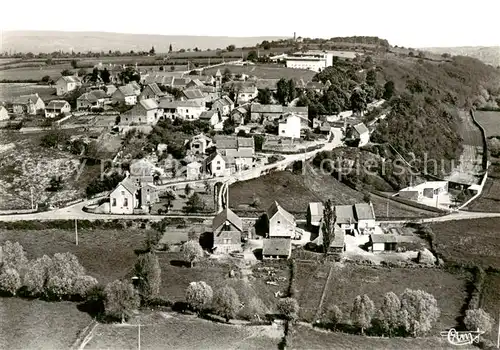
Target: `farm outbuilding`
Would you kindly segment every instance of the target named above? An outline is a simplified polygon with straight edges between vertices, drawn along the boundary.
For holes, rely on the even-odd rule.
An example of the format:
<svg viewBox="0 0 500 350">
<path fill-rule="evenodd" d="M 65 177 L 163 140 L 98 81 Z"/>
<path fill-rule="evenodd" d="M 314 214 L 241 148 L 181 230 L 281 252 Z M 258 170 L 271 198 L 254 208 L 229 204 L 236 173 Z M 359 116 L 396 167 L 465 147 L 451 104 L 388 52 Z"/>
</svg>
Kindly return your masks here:
<svg viewBox="0 0 500 350">
<path fill-rule="evenodd" d="M 398 243 L 398 237 L 393 234 L 372 234 L 369 238 L 369 246 L 371 251 L 373 252 L 392 251 L 396 251 Z"/>
</svg>

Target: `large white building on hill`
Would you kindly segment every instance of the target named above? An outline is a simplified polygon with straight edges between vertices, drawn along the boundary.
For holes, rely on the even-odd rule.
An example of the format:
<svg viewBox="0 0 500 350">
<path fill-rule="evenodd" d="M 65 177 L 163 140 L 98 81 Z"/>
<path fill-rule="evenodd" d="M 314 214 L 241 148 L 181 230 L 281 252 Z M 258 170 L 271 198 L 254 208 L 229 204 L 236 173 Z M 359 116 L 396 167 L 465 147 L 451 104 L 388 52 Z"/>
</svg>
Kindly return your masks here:
<svg viewBox="0 0 500 350">
<path fill-rule="evenodd" d="M 333 63 L 333 53 L 318 51 L 311 51 L 303 53 L 295 53 L 286 57 L 286 67 L 298 69 L 307 69 L 312 71 L 319 72 L 332 65 Z"/>
</svg>

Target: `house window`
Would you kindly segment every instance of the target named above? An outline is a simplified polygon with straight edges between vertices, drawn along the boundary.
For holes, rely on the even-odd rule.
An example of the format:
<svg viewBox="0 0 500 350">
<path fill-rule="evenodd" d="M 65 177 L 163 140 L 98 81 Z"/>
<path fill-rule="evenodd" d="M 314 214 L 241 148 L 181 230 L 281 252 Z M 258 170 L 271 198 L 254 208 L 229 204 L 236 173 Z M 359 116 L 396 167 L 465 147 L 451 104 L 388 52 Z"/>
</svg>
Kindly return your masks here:
<svg viewBox="0 0 500 350">
<path fill-rule="evenodd" d="M 220 164 L 220 161 L 217 161 L 217 164 Z"/>
<path fill-rule="evenodd" d="M 112 206 L 115 207 L 117 205 L 116 198 L 112 198 Z"/>
<path fill-rule="evenodd" d="M 277 223 L 280 224 L 280 221 L 278 219 Z"/>
<path fill-rule="evenodd" d="M 186 109 L 186 113 L 189 113 L 189 111 L 190 110 Z"/>
<path fill-rule="evenodd" d="M 124 204 L 123 205 L 124 207 L 128 207 L 128 198 L 124 198 L 124 203 L 123 201 Z"/>
<path fill-rule="evenodd" d="M 121 191 L 121 195 L 124 196 L 125 195 L 125 191 Z"/>
<path fill-rule="evenodd" d="M 222 168 L 219 166 L 215 168 L 217 169 L 215 170 L 220 170 Z"/>
<path fill-rule="evenodd" d="M 230 239 L 226 238 L 224 240 L 224 244 L 230 244 Z"/>
</svg>

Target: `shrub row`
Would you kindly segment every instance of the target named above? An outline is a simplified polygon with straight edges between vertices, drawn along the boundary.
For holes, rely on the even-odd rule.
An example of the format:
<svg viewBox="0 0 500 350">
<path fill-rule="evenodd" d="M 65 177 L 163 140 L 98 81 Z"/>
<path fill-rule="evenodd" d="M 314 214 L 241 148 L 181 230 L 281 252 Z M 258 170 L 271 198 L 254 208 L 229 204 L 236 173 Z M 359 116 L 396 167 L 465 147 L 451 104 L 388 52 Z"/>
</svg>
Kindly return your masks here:
<svg viewBox="0 0 500 350">
<path fill-rule="evenodd" d="M 65 230 L 74 229 L 75 225 L 75 220 L 52 220 L 48 221 L 40 220 L 34 220 L 32 221 L 24 221 L 0 222 L 0 229 L 9 230 L 33 230 L 56 229 L 61 229 Z M 124 229 L 132 226 L 134 221 L 147 224 L 148 219 L 124 220 L 115 219 L 111 220 L 98 220 L 93 221 L 87 220 L 78 220 L 78 228 L 85 229 Z"/>
<path fill-rule="evenodd" d="M 472 291 L 468 305 L 468 309 L 476 309 L 480 308 L 480 300 L 486 276 L 485 271 L 481 267 L 477 267 L 473 269 L 474 279 L 472 286 Z"/>
</svg>

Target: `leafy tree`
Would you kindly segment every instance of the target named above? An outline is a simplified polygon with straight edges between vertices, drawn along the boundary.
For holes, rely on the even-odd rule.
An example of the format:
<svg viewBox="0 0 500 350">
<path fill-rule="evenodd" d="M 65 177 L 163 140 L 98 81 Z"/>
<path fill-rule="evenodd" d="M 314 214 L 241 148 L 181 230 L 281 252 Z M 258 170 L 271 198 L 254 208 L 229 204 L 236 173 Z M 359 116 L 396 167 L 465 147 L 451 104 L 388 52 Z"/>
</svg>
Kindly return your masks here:
<svg viewBox="0 0 500 350">
<path fill-rule="evenodd" d="M 184 192 L 186 196 L 189 196 L 190 192 L 191 194 L 192 188 L 189 183 L 187 184 L 186 185 L 184 189 Z"/>
<path fill-rule="evenodd" d="M 350 99 L 351 109 L 355 112 L 361 112 L 365 110 L 367 105 L 366 96 L 366 95 L 363 90 L 359 88 L 354 90 L 352 94 Z"/>
<path fill-rule="evenodd" d="M 392 332 L 400 327 L 401 324 L 400 319 L 401 303 L 397 295 L 393 292 L 389 292 L 385 294 L 383 304 L 380 308 L 378 318 L 380 322 L 383 329 L 389 333 L 389 336 L 392 336 Z"/>
<path fill-rule="evenodd" d="M 67 276 L 49 275 L 46 286 L 45 291 L 45 295 L 53 300 L 61 300 L 65 297 L 73 294 L 73 280 Z"/>
<path fill-rule="evenodd" d="M 290 102 L 296 98 L 296 89 L 295 82 L 293 79 L 289 79 L 287 83 L 288 85 L 288 102 Z"/>
<path fill-rule="evenodd" d="M 205 192 L 207 193 L 211 193 L 212 189 L 212 187 L 209 181 L 207 180 L 205 180 L 204 183 Z"/>
<path fill-rule="evenodd" d="M 0 267 L 7 269 L 14 269 L 18 271 L 22 270 L 27 266 L 28 260 L 25 252 L 21 244 L 17 242 L 13 243 L 10 241 L 6 241 L 1 248 L 2 254 L 2 260 L 0 260 Z"/>
<path fill-rule="evenodd" d="M 75 69 L 78 67 L 78 63 L 77 60 L 73 59 L 72 61 L 71 59 L 71 66 L 74 70 Z"/>
<path fill-rule="evenodd" d="M 49 83 L 51 79 L 49 75 L 46 75 L 42 77 L 41 82 L 44 83 Z"/>
<path fill-rule="evenodd" d="M 254 138 L 255 150 L 256 152 L 262 151 L 262 147 L 265 140 L 265 136 L 261 135 L 254 135 L 253 138 Z"/>
<path fill-rule="evenodd" d="M 51 180 L 49 182 L 49 191 L 55 192 L 59 191 L 62 187 L 62 178 L 59 176 L 52 176 Z"/>
<path fill-rule="evenodd" d="M 230 135 L 234 134 L 235 130 L 235 126 L 234 122 L 231 118 L 227 118 L 223 123 L 223 130 L 224 134 L 229 135 Z"/>
<path fill-rule="evenodd" d="M 390 100 L 390 99 L 394 94 L 394 82 L 391 80 L 390 80 L 384 84 L 384 93 L 383 98 L 386 100 Z"/>
<path fill-rule="evenodd" d="M 200 314 L 212 303 L 213 295 L 213 290 L 208 284 L 203 281 L 197 282 L 191 282 L 187 288 L 185 293 L 186 297 L 186 301 L 191 308 L 196 311 Z"/>
<path fill-rule="evenodd" d="M 264 317 L 268 313 L 268 309 L 261 299 L 257 297 L 253 297 L 246 303 L 245 303 L 239 314 L 243 318 L 247 320 L 252 320 L 256 319 L 260 321 L 261 317 Z"/>
<path fill-rule="evenodd" d="M 143 300 L 147 300 L 155 297 L 159 295 L 159 293 L 161 282 L 161 270 L 158 258 L 152 251 L 148 253 L 140 255 L 135 265 L 135 276 L 138 277 L 138 287 L 139 293 Z"/>
<path fill-rule="evenodd" d="M 295 321 L 298 317 L 299 309 L 299 305 L 296 299 L 294 298 L 283 298 L 278 301 L 277 308 L 278 312 L 287 320 L 291 321 Z"/>
<path fill-rule="evenodd" d="M 223 72 L 222 79 L 222 83 L 225 83 L 231 80 L 232 74 L 229 68 L 225 68 Z"/>
<path fill-rule="evenodd" d="M 104 84 L 109 84 L 110 82 L 110 72 L 106 69 L 108 68 L 104 68 L 104 70 L 100 71 L 100 76 Z"/>
<path fill-rule="evenodd" d="M 80 68 L 77 73 L 79 77 L 83 77 L 83 76 L 87 75 L 87 70 L 84 68 Z"/>
<path fill-rule="evenodd" d="M 0 272 L 0 290 L 4 292 L 8 293 L 12 295 L 16 295 L 17 291 L 21 288 L 21 279 L 17 270 L 13 268 L 3 267 Z"/>
<path fill-rule="evenodd" d="M 290 87 L 287 81 L 283 78 L 282 78 L 278 81 L 277 85 L 277 89 L 276 96 L 280 104 L 285 105 L 289 99 L 290 92 L 289 91 L 289 87 Z"/>
<path fill-rule="evenodd" d="M 239 309 L 240 303 L 239 298 L 233 287 L 225 286 L 216 291 L 213 298 L 213 306 L 216 313 L 226 319 L 228 323 L 230 319 L 234 318 Z"/>
<path fill-rule="evenodd" d="M 140 74 L 132 67 L 127 67 L 124 71 L 119 74 L 120 79 L 121 79 L 124 84 L 127 84 L 133 81 L 140 82 Z"/>
<path fill-rule="evenodd" d="M 335 209 L 331 200 L 329 199 L 324 203 L 323 216 L 323 225 L 322 229 L 323 235 L 323 251 L 326 257 L 331 243 L 334 239 L 334 228 L 336 219 L 335 218 Z"/>
<path fill-rule="evenodd" d="M 434 322 L 439 318 L 440 312 L 439 308 L 438 308 L 436 299 L 430 294 L 420 290 L 416 290 L 406 289 L 400 298 L 401 302 L 401 310 L 402 324 L 406 331 L 410 333 L 415 337 L 419 334 L 425 333 L 431 329 Z"/>
<path fill-rule="evenodd" d="M 182 249 L 183 254 L 185 258 L 190 264 L 191 267 L 193 267 L 194 261 L 203 257 L 205 255 L 201 246 L 197 241 L 189 240 L 189 241 L 183 244 Z"/>
<path fill-rule="evenodd" d="M 257 98 L 260 104 L 271 104 L 271 99 L 272 95 L 270 90 L 267 88 L 263 89 L 259 89 Z"/>
<path fill-rule="evenodd" d="M 55 253 L 52 259 L 52 264 L 47 268 L 48 276 L 45 291 L 46 296 L 52 299 L 60 300 L 64 297 L 69 296 L 74 294 L 74 285 L 76 280 L 81 276 L 85 275 L 85 269 L 79 262 L 77 258 L 74 254 L 67 252 L 69 253 Z"/>
<path fill-rule="evenodd" d="M 466 315 L 464 319 L 464 323 L 468 330 L 475 331 L 479 330 L 489 334 L 494 324 L 494 320 L 491 315 L 484 311 L 484 310 L 480 308 L 478 309 L 470 309 L 466 311 Z"/>
<path fill-rule="evenodd" d="M 370 327 L 375 311 L 374 303 L 371 300 L 365 293 L 363 296 L 357 296 L 354 301 L 351 313 L 351 318 L 354 324 L 361 329 L 361 333 L 364 334 L 364 330 Z"/>
<path fill-rule="evenodd" d="M 71 76 L 75 73 L 72 71 L 67 69 L 63 69 L 65 70 L 61 71 L 61 75 L 64 76 Z"/>
<path fill-rule="evenodd" d="M 375 86 L 377 82 L 377 78 L 376 71 L 373 69 L 369 69 L 366 76 L 366 83 L 370 86 Z"/>
<path fill-rule="evenodd" d="M 53 64 L 53 61 L 51 57 L 49 57 L 45 62 L 47 66 L 49 66 Z"/>
<path fill-rule="evenodd" d="M 327 312 L 326 319 L 332 326 L 334 330 L 336 329 L 337 325 L 341 323 L 343 317 L 343 313 L 337 305 L 333 305 Z"/>
<path fill-rule="evenodd" d="M 105 312 L 108 316 L 120 319 L 124 322 L 130 316 L 132 311 L 137 309 L 140 305 L 140 299 L 138 293 L 134 288 L 132 284 L 118 280 L 110 283 L 105 287 L 105 302 L 104 304 Z"/>
<path fill-rule="evenodd" d="M 258 60 L 258 55 L 256 51 L 254 50 L 253 50 L 249 52 L 246 59 L 247 61 L 251 61 L 254 62 Z"/>
<path fill-rule="evenodd" d="M 151 55 L 155 55 L 155 49 L 153 45 L 149 52 Z"/>
<path fill-rule="evenodd" d="M 270 41 L 264 40 L 261 44 L 260 46 L 265 50 L 270 50 L 271 46 L 272 45 L 268 42 Z"/>
<path fill-rule="evenodd" d="M 236 46 L 232 44 L 226 47 L 227 51 L 232 52 L 234 51 L 236 47 L 234 47 Z"/>
<path fill-rule="evenodd" d="M 52 264 L 52 259 L 46 255 L 35 260 L 31 260 L 28 265 L 26 272 L 23 279 L 23 285 L 28 293 L 32 296 L 38 296 L 43 294 L 49 275 L 49 270 Z"/>
<path fill-rule="evenodd" d="M 169 53 L 171 53 L 173 51 L 172 44 L 169 44 Z"/>
<path fill-rule="evenodd" d="M 97 279 L 89 275 L 81 275 L 76 278 L 74 282 L 73 289 L 73 295 L 75 295 L 79 296 L 83 299 L 86 299 L 89 294 L 92 290 L 98 286 L 98 282 Z"/>
</svg>

